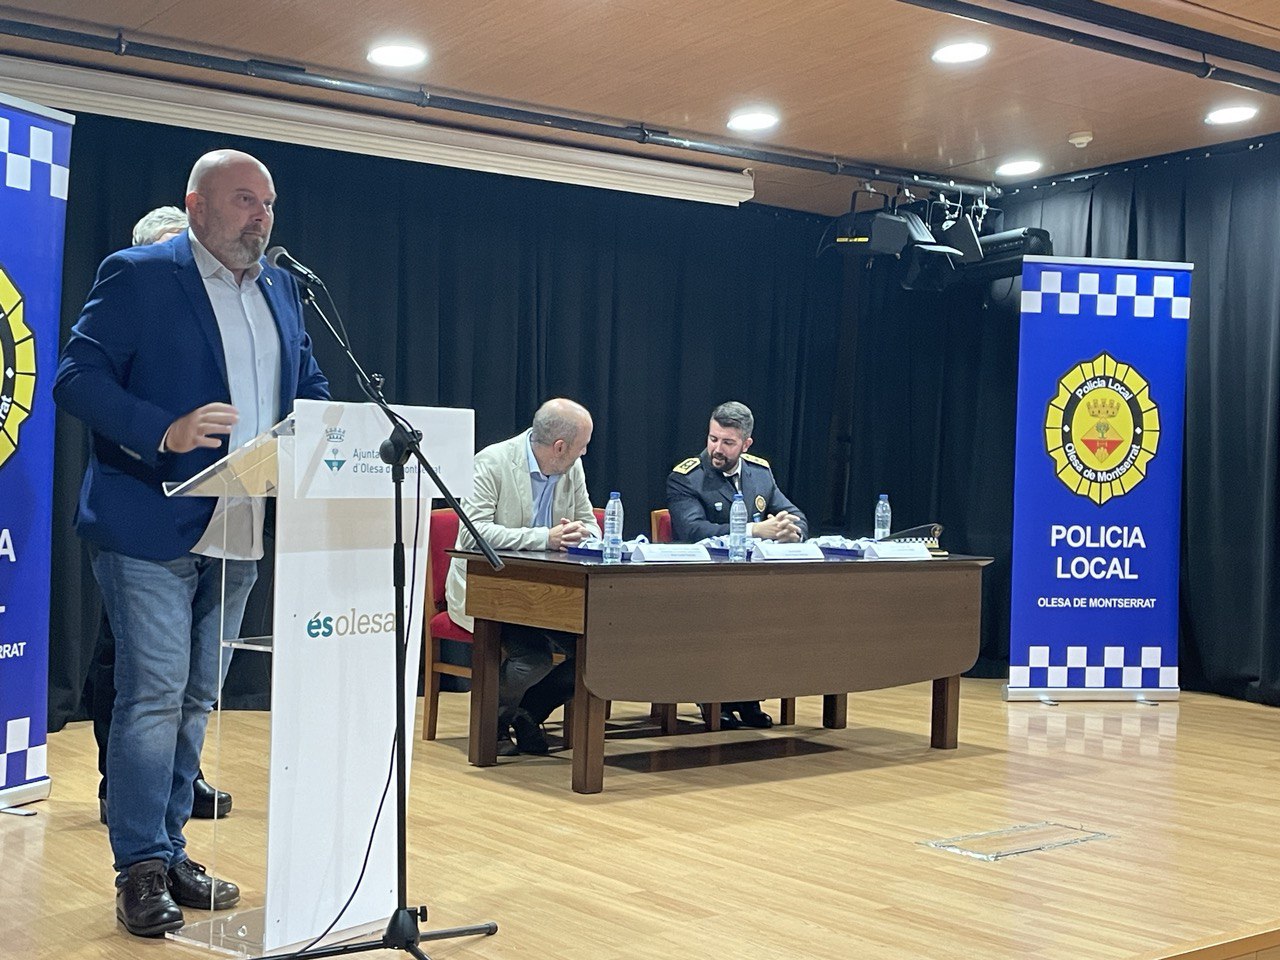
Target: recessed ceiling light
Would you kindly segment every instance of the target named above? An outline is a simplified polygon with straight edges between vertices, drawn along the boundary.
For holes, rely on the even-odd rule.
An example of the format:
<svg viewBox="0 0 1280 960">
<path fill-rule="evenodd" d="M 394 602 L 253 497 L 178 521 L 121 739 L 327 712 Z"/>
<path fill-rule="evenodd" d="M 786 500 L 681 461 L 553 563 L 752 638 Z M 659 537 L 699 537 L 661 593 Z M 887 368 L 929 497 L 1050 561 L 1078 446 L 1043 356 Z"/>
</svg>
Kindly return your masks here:
<svg viewBox="0 0 1280 960">
<path fill-rule="evenodd" d="M 1041 169 L 1042 165 L 1040 161 L 1032 159 L 1021 159 L 1006 162 L 998 167 L 995 172 L 997 176 L 1012 177 L 1025 176 L 1036 172 Z"/>
<path fill-rule="evenodd" d="M 934 51 L 931 58 L 934 62 L 942 64 L 950 64 L 967 63 L 981 59 L 987 55 L 990 49 L 988 45 L 978 42 L 959 42 L 940 47 Z"/>
<path fill-rule="evenodd" d="M 367 55 L 367 60 L 375 65 L 398 68 L 405 68 L 419 65 L 427 61 L 427 52 L 420 47 L 406 44 L 388 44 L 372 47 Z"/>
<path fill-rule="evenodd" d="M 770 129 L 778 123 L 778 115 L 770 109 L 758 107 L 752 107 L 733 113 L 727 124 L 729 129 L 741 132 L 752 132 Z"/>
<path fill-rule="evenodd" d="M 1249 120 L 1257 115 L 1258 109 L 1252 106 L 1231 106 L 1216 109 L 1207 114 L 1205 122 L 1213 125 L 1237 123 Z"/>
</svg>

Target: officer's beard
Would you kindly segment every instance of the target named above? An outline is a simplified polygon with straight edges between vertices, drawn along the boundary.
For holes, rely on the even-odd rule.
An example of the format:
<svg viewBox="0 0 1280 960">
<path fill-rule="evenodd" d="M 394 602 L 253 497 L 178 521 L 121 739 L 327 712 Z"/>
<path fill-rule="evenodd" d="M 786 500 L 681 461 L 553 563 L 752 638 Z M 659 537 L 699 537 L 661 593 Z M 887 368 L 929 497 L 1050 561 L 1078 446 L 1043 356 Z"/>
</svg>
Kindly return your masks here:
<svg viewBox="0 0 1280 960">
<path fill-rule="evenodd" d="M 734 472 L 737 468 L 740 458 L 736 458 L 731 461 L 723 454 L 716 453 L 710 456 L 712 466 L 717 470 L 726 474 Z"/>
</svg>

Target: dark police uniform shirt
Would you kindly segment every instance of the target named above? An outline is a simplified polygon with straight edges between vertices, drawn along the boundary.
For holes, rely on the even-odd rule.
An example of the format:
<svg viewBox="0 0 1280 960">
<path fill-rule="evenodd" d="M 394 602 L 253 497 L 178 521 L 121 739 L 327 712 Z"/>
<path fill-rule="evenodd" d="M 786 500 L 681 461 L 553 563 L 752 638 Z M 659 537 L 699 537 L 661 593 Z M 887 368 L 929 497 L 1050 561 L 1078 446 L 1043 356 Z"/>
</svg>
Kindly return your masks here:
<svg viewBox="0 0 1280 960">
<path fill-rule="evenodd" d="M 676 465 L 668 476 L 667 499 L 671 518 L 673 539 L 678 542 L 696 542 L 711 536 L 727 536 L 729 532 L 729 510 L 737 490 L 732 479 L 712 467 L 705 449 L 700 456 L 687 459 Z M 770 515 L 785 511 L 794 517 L 803 537 L 808 537 L 808 524 L 804 514 L 783 495 L 777 485 L 767 460 L 750 454 L 742 454 L 741 459 L 741 490 L 750 522 L 764 520 Z"/>
</svg>

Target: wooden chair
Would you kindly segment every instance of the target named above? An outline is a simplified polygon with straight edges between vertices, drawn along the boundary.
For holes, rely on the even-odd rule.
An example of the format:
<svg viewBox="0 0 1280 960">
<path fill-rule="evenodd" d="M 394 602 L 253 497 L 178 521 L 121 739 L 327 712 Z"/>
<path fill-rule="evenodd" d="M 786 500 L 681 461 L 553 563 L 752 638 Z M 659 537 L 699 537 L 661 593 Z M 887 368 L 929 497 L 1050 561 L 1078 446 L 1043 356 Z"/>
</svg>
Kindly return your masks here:
<svg viewBox="0 0 1280 960">
<path fill-rule="evenodd" d="M 670 514 L 668 509 L 651 510 L 651 541 L 657 543 L 670 543 L 673 538 Z M 674 732 L 676 728 L 676 704 L 654 704 L 653 709 L 654 718 L 658 721 L 664 734 Z M 795 725 L 795 698 L 782 698 L 780 702 L 780 715 L 777 725 Z M 706 704 L 706 712 L 703 719 L 709 731 L 720 730 L 720 704 L 715 702 Z"/>
</svg>

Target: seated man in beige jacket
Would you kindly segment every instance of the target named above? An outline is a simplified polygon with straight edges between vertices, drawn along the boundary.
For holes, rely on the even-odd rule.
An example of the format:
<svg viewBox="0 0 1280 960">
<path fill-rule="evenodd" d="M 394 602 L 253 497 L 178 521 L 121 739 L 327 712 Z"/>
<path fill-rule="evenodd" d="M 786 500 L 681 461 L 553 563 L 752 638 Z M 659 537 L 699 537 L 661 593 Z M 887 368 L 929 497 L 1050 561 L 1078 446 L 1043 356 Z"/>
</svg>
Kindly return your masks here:
<svg viewBox="0 0 1280 960">
<path fill-rule="evenodd" d="M 580 460 L 590 442 L 593 426 L 589 411 L 569 399 L 550 399 L 538 409 L 529 430 L 481 450 L 474 459 L 474 492 L 461 503 L 482 536 L 497 550 L 559 550 L 601 534 L 591 505 Z M 554 708 L 564 703 L 572 692 L 574 635 L 513 624 L 503 624 L 502 639 L 505 656 L 499 675 L 498 755 L 511 756 L 520 753 L 546 754 L 548 746 L 539 726 Z M 454 559 L 445 585 L 449 617 L 463 629 L 473 630 L 473 619 L 465 614 L 465 562 Z M 458 549 L 475 550 L 475 543 L 465 527 L 460 527 L 456 543 Z M 566 654 L 566 661 L 552 670 L 552 656 L 556 651 Z M 509 736 L 514 727 L 516 742 Z"/>
</svg>

